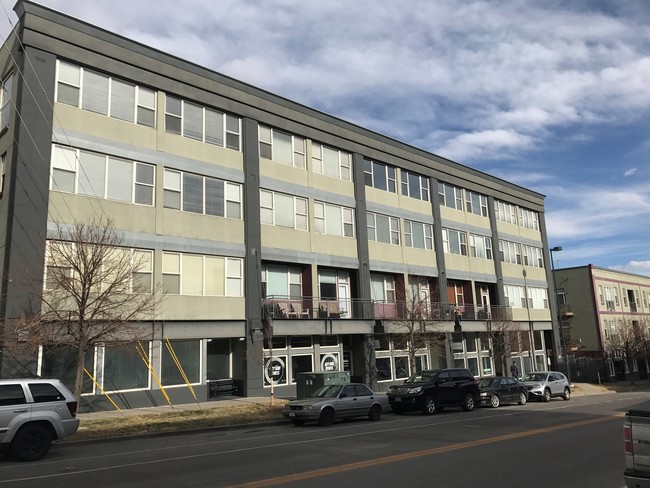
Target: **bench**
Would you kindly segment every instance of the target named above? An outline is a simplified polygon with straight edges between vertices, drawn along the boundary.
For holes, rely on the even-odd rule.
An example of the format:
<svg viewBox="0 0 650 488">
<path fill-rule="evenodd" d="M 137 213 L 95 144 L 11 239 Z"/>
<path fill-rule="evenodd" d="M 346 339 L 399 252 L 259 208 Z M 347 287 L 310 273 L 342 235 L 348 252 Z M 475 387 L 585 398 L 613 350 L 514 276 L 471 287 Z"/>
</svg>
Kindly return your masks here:
<svg viewBox="0 0 650 488">
<path fill-rule="evenodd" d="M 233 379 L 229 378 L 230 379 L 208 380 L 208 388 L 209 398 L 214 398 L 220 396 L 230 396 L 235 395 L 238 391 L 238 385 L 236 385 Z"/>
</svg>

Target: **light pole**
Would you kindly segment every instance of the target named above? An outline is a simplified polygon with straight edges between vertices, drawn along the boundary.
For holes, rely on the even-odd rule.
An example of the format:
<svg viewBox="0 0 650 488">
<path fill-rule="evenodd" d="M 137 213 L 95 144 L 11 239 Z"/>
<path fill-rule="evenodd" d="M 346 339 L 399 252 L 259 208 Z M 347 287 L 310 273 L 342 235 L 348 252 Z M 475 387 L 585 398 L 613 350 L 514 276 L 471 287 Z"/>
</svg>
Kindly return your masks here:
<svg viewBox="0 0 650 488">
<path fill-rule="evenodd" d="M 553 287 L 555 298 L 560 341 L 560 347 L 558 352 L 562 355 L 562 361 L 568 381 L 571 383 L 570 372 L 568 363 L 568 359 L 566 355 L 566 348 L 563 331 L 563 327 L 560 310 L 557 288 L 553 255 L 553 253 L 562 251 L 562 246 L 556 246 L 550 249 L 551 263 L 552 267 Z"/>
</svg>

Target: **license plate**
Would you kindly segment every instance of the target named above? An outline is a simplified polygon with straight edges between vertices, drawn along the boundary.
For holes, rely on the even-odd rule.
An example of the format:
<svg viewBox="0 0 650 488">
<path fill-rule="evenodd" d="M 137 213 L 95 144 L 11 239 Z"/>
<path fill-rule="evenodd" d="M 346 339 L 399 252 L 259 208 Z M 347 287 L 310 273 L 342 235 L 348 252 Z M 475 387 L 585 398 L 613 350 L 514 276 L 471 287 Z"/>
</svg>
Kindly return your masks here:
<svg viewBox="0 0 650 488">
<path fill-rule="evenodd" d="M 296 415 L 294 411 L 290 411 L 288 415 L 290 416 L 288 417 L 295 417 L 295 415 Z"/>
</svg>

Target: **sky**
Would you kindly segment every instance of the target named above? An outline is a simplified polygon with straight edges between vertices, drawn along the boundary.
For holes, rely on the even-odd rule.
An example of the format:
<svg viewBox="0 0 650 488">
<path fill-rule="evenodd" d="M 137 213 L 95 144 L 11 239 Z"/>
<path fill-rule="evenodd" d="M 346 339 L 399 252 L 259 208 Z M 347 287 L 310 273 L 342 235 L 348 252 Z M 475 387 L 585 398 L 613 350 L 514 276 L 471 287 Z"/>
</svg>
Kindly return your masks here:
<svg viewBox="0 0 650 488">
<path fill-rule="evenodd" d="M 226 75 L 545 195 L 545 215 L 550 247 L 561 246 L 564 250 L 554 253 L 554 266 L 558 268 L 591 265 L 650 276 L 650 1 L 576 0 L 491 0 L 409 0 L 405 2 L 382 0 L 133 0 L 116 8 L 115 0 L 39 0 L 41 4 Z M 2 43 L 16 22 L 13 0 L 1 0 L 0 31 Z"/>
</svg>

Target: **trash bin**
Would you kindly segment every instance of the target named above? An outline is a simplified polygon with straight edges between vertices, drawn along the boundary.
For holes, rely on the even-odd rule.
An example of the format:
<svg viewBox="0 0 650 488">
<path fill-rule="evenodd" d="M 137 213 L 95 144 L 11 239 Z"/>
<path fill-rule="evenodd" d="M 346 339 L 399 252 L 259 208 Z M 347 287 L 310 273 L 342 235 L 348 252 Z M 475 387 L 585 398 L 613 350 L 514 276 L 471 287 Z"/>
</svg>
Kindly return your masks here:
<svg viewBox="0 0 650 488">
<path fill-rule="evenodd" d="M 297 399 L 307 398 L 321 387 L 325 385 L 350 383 L 350 376 L 349 372 L 343 371 L 344 372 L 309 372 L 297 373 L 296 382 Z"/>
</svg>

